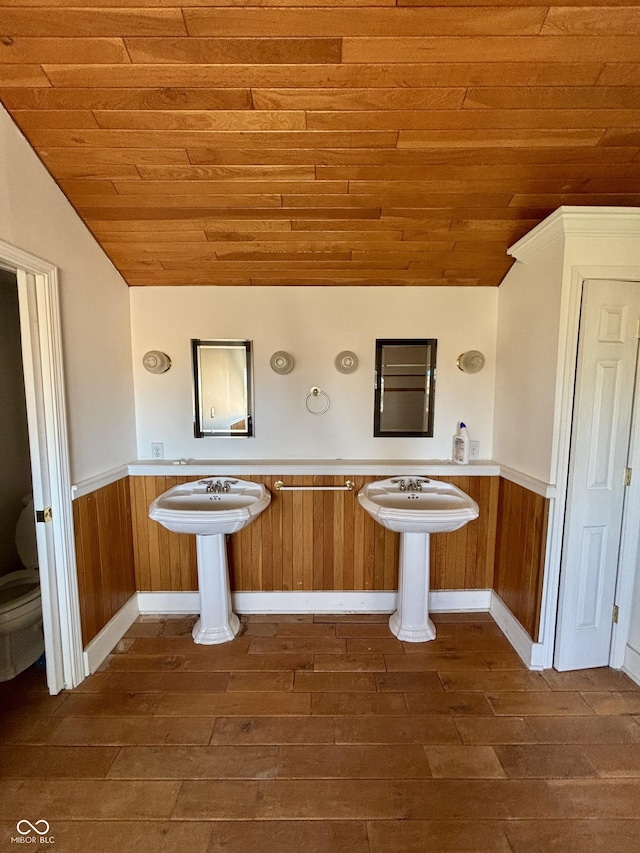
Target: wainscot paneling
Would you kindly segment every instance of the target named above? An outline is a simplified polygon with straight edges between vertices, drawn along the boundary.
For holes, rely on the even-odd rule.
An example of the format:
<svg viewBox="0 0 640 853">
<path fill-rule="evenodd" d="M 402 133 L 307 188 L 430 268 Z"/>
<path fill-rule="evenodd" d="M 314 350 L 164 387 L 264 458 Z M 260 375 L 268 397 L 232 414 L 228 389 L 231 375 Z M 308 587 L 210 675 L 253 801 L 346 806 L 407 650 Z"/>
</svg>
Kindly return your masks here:
<svg viewBox="0 0 640 853">
<path fill-rule="evenodd" d="M 73 504 L 76 552 L 83 644 L 87 645 L 100 631 L 136 591 L 133 546 L 133 534 L 128 476 L 118 481 L 77 499 Z"/>
<path fill-rule="evenodd" d="M 228 549 L 232 589 L 239 591 L 351 590 L 392 590 L 397 588 L 399 536 L 376 523 L 358 504 L 357 491 L 365 482 L 381 477 L 281 475 L 251 477 L 265 484 L 272 494 L 272 504 L 257 520 L 229 540 Z M 195 537 L 174 534 L 148 518 L 148 506 L 154 498 L 171 487 L 198 478 L 137 476 L 130 479 L 137 589 L 141 591 L 184 591 L 197 589 Z M 490 589 L 493 585 L 496 519 L 499 477 L 446 477 L 473 497 L 480 506 L 480 518 L 456 532 L 432 536 L 431 582 L 434 589 Z M 290 485 L 341 485 L 349 478 L 356 483 L 355 491 L 276 491 L 273 484 L 279 479 Z"/>
<path fill-rule="evenodd" d="M 494 590 L 529 634 L 534 641 L 538 639 L 549 503 L 547 499 L 501 477 L 498 507 L 496 559 Z"/>
</svg>

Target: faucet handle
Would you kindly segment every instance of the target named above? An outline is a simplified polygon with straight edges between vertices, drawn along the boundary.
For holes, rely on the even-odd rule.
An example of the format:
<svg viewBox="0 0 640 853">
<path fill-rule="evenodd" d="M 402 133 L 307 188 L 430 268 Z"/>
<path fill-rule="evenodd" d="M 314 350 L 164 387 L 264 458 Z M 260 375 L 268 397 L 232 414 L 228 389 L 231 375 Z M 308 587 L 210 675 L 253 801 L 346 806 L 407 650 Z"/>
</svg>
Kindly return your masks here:
<svg viewBox="0 0 640 853">
<path fill-rule="evenodd" d="M 404 479 L 402 478 L 393 478 L 390 483 L 399 485 L 399 490 L 401 491 L 405 491 L 406 489 L 406 484 Z"/>
</svg>

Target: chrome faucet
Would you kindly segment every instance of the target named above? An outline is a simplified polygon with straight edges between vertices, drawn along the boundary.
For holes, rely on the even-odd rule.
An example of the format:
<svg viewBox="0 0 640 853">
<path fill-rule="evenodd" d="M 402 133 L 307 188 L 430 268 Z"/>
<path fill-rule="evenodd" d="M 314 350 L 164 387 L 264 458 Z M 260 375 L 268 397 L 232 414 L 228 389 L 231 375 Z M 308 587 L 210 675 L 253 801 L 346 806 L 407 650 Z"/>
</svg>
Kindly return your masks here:
<svg viewBox="0 0 640 853">
<path fill-rule="evenodd" d="M 205 485 L 207 493 L 228 493 L 230 490 L 232 485 L 238 481 L 236 480 L 225 480 L 223 483 L 219 480 L 202 480 L 198 483 Z"/>
<path fill-rule="evenodd" d="M 402 478 L 395 478 L 390 481 L 399 486 L 399 491 L 404 492 L 404 491 L 421 492 L 423 484 L 429 483 L 431 481 L 427 478 L 411 478 L 406 481 Z"/>
</svg>

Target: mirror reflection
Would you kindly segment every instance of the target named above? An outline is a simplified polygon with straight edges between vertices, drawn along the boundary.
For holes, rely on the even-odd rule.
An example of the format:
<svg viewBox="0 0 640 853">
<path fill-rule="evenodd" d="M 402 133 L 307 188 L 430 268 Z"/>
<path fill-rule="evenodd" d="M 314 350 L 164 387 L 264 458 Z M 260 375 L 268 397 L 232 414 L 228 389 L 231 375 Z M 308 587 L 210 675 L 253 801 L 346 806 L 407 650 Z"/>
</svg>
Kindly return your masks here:
<svg viewBox="0 0 640 853">
<path fill-rule="evenodd" d="M 376 344 L 376 372 L 374 426 L 374 436 L 421 437 L 433 437 L 437 339 L 377 339 Z"/>
<path fill-rule="evenodd" d="M 197 438 L 209 436 L 253 436 L 251 374 L 251 340 L 222 340 L 206 341 L 193 339 L 192 344 L 192 353 L 194 377 L 194 433 Z"/>
</svg>

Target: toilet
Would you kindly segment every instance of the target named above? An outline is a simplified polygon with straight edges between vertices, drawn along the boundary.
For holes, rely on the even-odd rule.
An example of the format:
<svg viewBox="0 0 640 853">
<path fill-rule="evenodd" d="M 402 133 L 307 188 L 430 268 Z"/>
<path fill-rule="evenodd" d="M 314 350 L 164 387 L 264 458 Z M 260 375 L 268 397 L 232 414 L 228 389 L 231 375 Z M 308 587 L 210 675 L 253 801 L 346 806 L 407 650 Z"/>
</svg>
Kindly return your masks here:
<svg viewBox="0 0 640 853">
<path fill-rule="evenodd" d="M 24 568 L 0 577 L 0 681 L 10 680 L 37 661 L 44 651 L 42 612 L 34 511 L 32 495 L 28 495 L 23 501 L 24 505 L 17 524 L 15 541 L 19 557 Z"/>
</svg>

